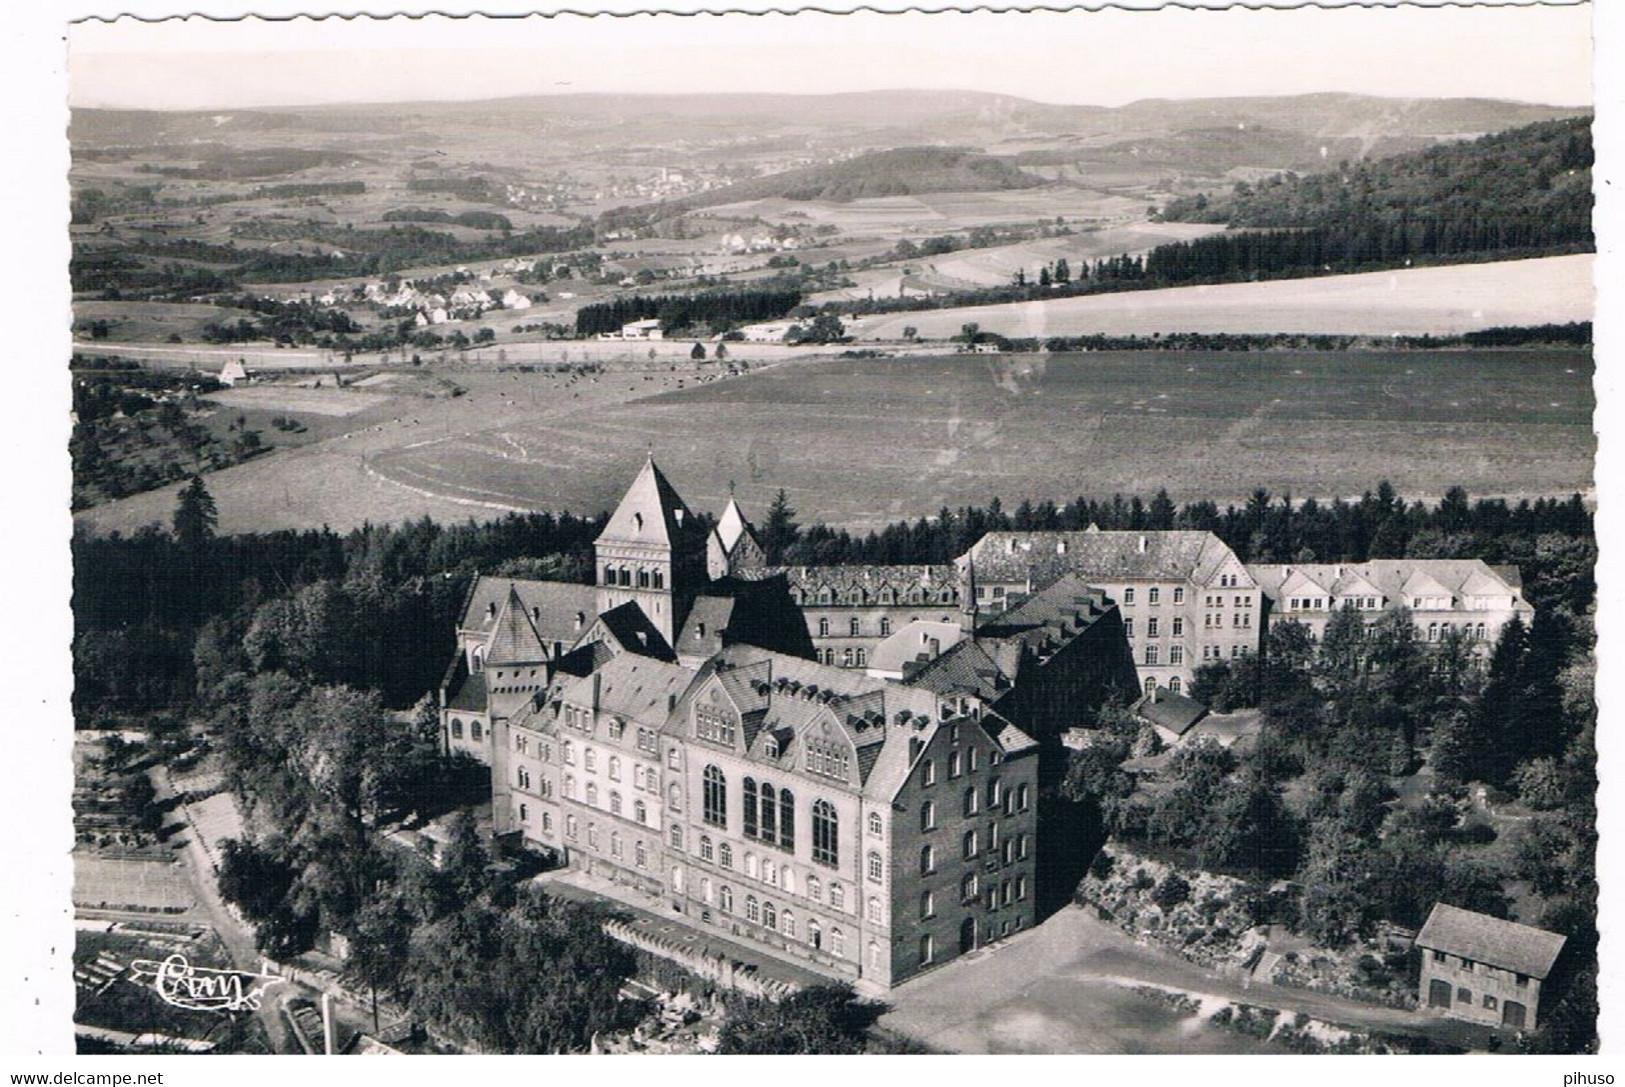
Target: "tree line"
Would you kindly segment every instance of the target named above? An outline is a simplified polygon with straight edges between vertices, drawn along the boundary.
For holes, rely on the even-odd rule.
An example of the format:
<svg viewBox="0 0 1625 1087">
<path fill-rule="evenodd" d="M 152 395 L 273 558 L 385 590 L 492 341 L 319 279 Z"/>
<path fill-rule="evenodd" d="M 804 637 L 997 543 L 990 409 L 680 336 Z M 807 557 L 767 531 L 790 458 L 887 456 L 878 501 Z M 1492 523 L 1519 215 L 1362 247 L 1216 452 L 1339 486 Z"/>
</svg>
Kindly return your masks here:
<svg viewBox="0 0 1625 1087">
<path fill-rule="evenodd" d="M 718 329 L 784 317 L 801 304 L 802 294 L 794 289 L 745 289 L 678 295 L 644 295 L 623 297 L 584 306 L 576 314 L 576 333 L 578 337 L 589 337 L 604 333 L 618 333 L 624 325 L 639 320 L 658 319 L 666 332 L 705 326 Z"/>
</svg>

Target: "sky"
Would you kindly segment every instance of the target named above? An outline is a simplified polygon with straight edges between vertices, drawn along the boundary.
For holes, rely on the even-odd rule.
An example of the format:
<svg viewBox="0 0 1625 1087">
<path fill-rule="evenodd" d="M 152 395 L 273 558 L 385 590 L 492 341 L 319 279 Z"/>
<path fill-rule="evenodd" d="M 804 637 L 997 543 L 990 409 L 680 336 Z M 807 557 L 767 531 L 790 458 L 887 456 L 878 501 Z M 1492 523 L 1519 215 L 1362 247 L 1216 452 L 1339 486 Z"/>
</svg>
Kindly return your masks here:
<svg viewBox="0 0 1625 1087">
<path fill-rule="evenodd" d="M 175 109 L 216 109 L 337 102 L 389 102 L 582 92 L 706 93 L 745 92 L 825 93 L 893 88 L 978 90 L 1061 103 L 1117 105 L 1138 99 L 1344 91 L 1401 97 L 1477 96 L 1564 105 L 1591 103 L 1590 6 L 1560 3 L 1556 6 L 1192 11 L 1188 10 L 1003 13 L 681 16 L 375 19 L 98 21 L 75 24 L 69 32 L 70 100 L 76 106 Z"/>
</svg>

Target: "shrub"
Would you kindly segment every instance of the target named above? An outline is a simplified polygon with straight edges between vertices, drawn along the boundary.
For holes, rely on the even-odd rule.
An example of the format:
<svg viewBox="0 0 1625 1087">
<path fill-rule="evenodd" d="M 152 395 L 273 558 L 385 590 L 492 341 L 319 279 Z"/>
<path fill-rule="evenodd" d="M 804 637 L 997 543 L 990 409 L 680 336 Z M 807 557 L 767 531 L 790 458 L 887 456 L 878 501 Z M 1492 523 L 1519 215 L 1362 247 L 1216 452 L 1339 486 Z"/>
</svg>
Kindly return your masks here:
<svg viewBox="0 0 1625 1087">
<path fill-rule="evenodd" d="M 1152 900 L 1159 908 L 1166 911 L 1188 900 L 1190 892 L 1189 882 L 1174 872 L 1169 872 L 1152 893 Z"/>
</svg>

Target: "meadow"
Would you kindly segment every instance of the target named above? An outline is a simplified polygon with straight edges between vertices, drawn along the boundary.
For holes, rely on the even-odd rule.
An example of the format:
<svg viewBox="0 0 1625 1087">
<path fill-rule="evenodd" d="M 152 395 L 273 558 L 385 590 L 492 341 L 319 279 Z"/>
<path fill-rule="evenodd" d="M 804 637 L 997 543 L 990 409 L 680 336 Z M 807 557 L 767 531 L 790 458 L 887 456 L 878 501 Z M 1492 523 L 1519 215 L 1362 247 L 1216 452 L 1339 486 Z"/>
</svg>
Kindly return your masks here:
<svg viewBox="0 0 1625 1087">
<path fill-rule="evenodd" d="M 1419 268 L 1317 278 L 1148 290 L 1041 301 L 877 315 L 848 322 L 848 332 L 861 340 L 900 339 L 904 327 L 916 327 L 921 338 L 944 339 L 959 334 L 964 323 L 976 322 L 982 331 L 1014 338 L 1083 335 L 1146 335 L 1177 332 L 1393 335 L 1456 334 L 1488 327 L 1589 321 L 1593 314 L 1592 256 L 1580 255 Z"/>
<path fill-rule="evenodd" d="M 804 517 L 868 528 L 997 495 L 1005 502 L 1168 490 L 1177 499 L 1240 501 L 1257 485 L 1298 495 L 1353 496 L 1386 478 L 1409 496 L 1436 495 L 1458 483 L 1479 494 L 1565 494 L 1592 486 L 1591 360 L 1584 351 L 1521 352 L 1107 353 L 1050 356 L 938 357 L 813 362 L 574 415 L 565 424 L 521 424 L 425 443 L 370 458 L 374 472 L 413 491 L 508 506 L 595 511 L 613 503 L 641 452 L 650 448 L 697 508 L 721 508 L 731 482 L 748 510 L 759 516 L 777 488 L 785 487 Z"/>
</svg>

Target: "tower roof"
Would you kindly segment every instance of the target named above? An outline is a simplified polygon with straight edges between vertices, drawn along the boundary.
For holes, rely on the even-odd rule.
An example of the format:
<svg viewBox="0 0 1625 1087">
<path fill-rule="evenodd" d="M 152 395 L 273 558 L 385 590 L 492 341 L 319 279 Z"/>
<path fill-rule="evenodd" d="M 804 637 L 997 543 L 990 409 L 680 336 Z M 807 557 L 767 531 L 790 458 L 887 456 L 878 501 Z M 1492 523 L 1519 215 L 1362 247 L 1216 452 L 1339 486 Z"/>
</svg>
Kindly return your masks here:
<svg viewBox="0 0 1625 1087">
<path fill-rule="evenodd" d="M 670 546 L 682 535 L 693 531 L 698 521 L 654 462 L 651 456 L 631 484 L 598 539 L 659 546 Z"/>
<path fill-rule="evenodd" d="M 729 501 L 720 518 L 716 527 L 716 532 L 725 552 L 732 553 L 740 538 L 752 533 L 752 528 L 734 498 L 730 497 Z"/>
<path fill-rule="evenodd" d="M 485 660 L 488 665 L 515 664 L 533 664 L 547 661 L 547 653 L 540 636 L 526 611 L 517 589 L 510 587 L 508 595 L 488 642 Z"/>
</svg>

